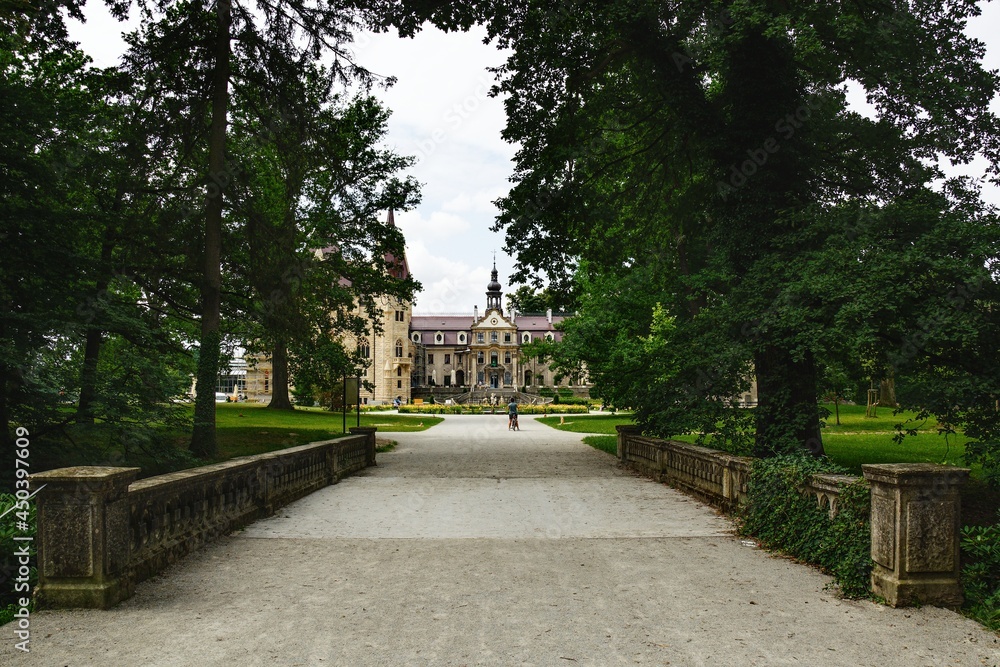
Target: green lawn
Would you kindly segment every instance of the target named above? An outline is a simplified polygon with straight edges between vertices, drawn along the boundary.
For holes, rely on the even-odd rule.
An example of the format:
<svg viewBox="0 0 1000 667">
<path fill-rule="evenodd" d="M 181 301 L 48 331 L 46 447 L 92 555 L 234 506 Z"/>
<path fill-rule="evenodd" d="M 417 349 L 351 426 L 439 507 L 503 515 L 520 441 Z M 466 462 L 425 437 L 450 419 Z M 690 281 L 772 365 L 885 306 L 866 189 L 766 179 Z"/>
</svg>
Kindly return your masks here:
<svg viewBox="0 0 1000 667">
<path fill-rule="evenodd" d="M 540 418 L 536 421 L 560 430 L 572 432 L 616 435 L 615 425 L 633 424 L 630 414 L 624 415 L 565 415 L 561 425 L 559 416 Z"/>
<path fill-rule="evenodd" d="M 160 429 L 158 443 L 130 441 L 127 456 L 120 444 L 111 443 L 111 434 L 106 425 L 99 423 L 94 425 L 72 425 L 61 434 L 53 434 L 34 443 L 32 466 L 39 470 L 86 465 L 134 466 L 142 468 L 141 476 L 157 475 L 206 463 L 190 456 L 187 451 L 190 435 L 190 429 Z M 343 434 L 343 414 L 320 410 L 300 409 L 291 412 L 268 410 L 264 405 L 247 403 L 227 404 L 219 403 L 216 410 L 219 454 L 211 463 L 242 456 L 258 454 L 337 437 Z M 379 435 L 386 433 L 425 430 L 440 422 L 441 418 L 424 415 L 408 416 L 391 413 L 361 413 L 361 426 L 376 426 Z M 357 424 L 356 413 L 347 416 L 347 429 Z"/>
<path fill-rule="evenodd" d="M 946 436 L 937 434 L 938 426 L 936 420 L 915 421 L 913 412 L 894 415 L 892 410 L 880 409 L 876 418 L 864 417 L 865 406 L 840 405 L 840 426 L 836 425 L 834 414 L 829 415 L 823 433 L 823 441 L 828 456 L 835 462 L 860 474 L 862 463 L 885 463 L 924 462 L 962 465 L 966 438 L 961 435 Z M 564 431 L 615 436 L 615 426 L 633 423 L 629 415 L 575 415 L 565 417 L 561 425 L 559 417 L 542 418 L 537 421 Z M 918 435 L 908 436 L 900 445 L 893 441 L 896 425 L 901 423 L 908 429 L 915 429 Z M 606 451 L 614 451 L 607 439 L 586 438 L 586 442 Z M 694 442 L 698 435 L 682 435 L 675 438 L 682 441 Z M 833 413 L 834 405 L 828 403 L 827 408 Z"/>
<path fill-rule="evenodd" d="M 268 410 L 264 405 L 242 403 L 238 404 L 218 404 L 216 415 L 220 460 L 272 451 L 316 441 L 334 438 L 343 434 L 343 415 L 322 410 L 298 409 L 292 412 Z M 391 413 L 361 413 L 361 426 L 376 426 L 379 433 L 421 431 L 441 422 L 441 418 L 424 415 L 408 416 Z M 347 418 L 347 429 L 357 425 L 357 413 L 348 413 Z"/>
</svg>

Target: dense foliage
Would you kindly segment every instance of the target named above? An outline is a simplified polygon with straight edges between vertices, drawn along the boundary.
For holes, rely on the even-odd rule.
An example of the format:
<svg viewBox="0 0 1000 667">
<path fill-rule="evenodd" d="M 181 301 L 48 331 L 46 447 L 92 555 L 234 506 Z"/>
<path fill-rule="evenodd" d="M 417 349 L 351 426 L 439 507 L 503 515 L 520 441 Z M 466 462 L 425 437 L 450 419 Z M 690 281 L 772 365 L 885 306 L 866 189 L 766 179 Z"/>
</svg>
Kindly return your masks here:
<svg viewBox="0 0 1000 667">
<path fill-rule="evenodd" d="M 11 621 L 18 610 L 20 599 L 32 599 L 32 593 L 37 582 L 37 552 L 34 541 L 19 541 L 14 538 L 35 537 L 37 522 L 36 508 L 32 500 L 21 504 L 13 494 L 0 494 L 0 564 L 0 626 Z M 29 573 L 26 581 L 20 574 L 20 557 L 16 554 L 26 545 L 30 555 Z M 27 526 L 27 530 L 18 525 L 23 521 Z"/>
<path fill-rule="evenodd" d="M 382 147 L 388 113 L 365 92 L 374 79 L 343 49 L 356 29 L 373 21 L 369 8 L 352 5 L 308 7 L 296 0 L 275 3 L 158 1 L 140 2 L 139 23 L 118 66 L 97 69 L 66 34 L 65 14 L 80 18 L 80 2 L 51 2 L 6 4 L 0 12 L 0 213 L 0 426 L 5 476 L 11 473 L 13 424 L 29 426 L 36 455 L 48 461 L 54 443 L 109 439 L 124 464 L 132 451 L 165 456 L 175 450 L 160 434 L 182 426 L 192 432 L 192 452 L 211 457 L 215 452 L 215 387 L 220 369 L 238 345 L 273 356 L 286 385 L 298 359 L 346 333 L 364 332 L 359 314 L 340 316 L 356 307 L 372 312 L 379 296 L 410 299 L 417 284 L 392 273 L 404 243 L 398 230 L 385 222 L 386 211 L 415 205 L 418 184 L 397 174 L 411 162 Z M 177 401 L 189 393 L 193 374 L 202 388 L 193 420 Z M 353 371 L 361 361 L 342 353 L 343 365 L 329 372 Z M 115 15 L 124 16 L 131 3 L 114 3 Z"/>
<path fill-rule="evenodd" d="M 963 562 L 962 577 L 966 610 L 969 615 L 993 630 L 1000 630 L 1000 523 L 988 526 L 968 526 L 962 529 L 961 545 Z"/>
<path fill-rule="evenodd" d="M 833 6 L 804 1 L 716 0 L 705 2 L 493 2 L 485 11 L 493 35 L 512 53 L 497 73 L 509 116 L 504 136 L 519 145 L 512 191 L 499 201 L 498 229 L 505 229 L 523 281 L 547 277 L 549 290 L 574 295 L 580 318 L 567 322 L 561 361 L 566 370 L 587 368 L 600 396 L 635 409 L 640 424 L 659 435 L 718 430 L 731 449 L 764 455 L 801 450 L 823 453 L 818 398 L 846 380 L 860 387 L 894 378 L 900 405 L 930 412 L 978 439 L 969 453 L 990 467 L 1000 442 L 995 397 L 1000 394 L 997 288 L 997 220 L 973 180 L 944 177 L 943 166 L 985 157 L 989 177 L 997 176 L 1000 131 L 990 104 L 998 91 L 998 74 L 982 68 L 983 45 L 963 34 L 966 20 L 979 12 L 975 2 L 884 2 Z M 750 416 L 733 407 L 755 376 L 760 404 Z M 866 96 L 871 108 L 859 113 L 852 87 Z"/>
<path fill-rule="evenodd" d="M 740 506 L 739 523 L 741 534 L 756 538 L 766 548 L 785 552 L 800 560 L 819 566 L 832 575 L 845 597 L 858 598 L 870 596 L 870 575 L 872 567 L 870 525 L 870 494 L 867 486 L 862 480 L 844 489 L 838 499 L 838 510 L 834 518 L 830 518 L 828 509 L 820 508 L 815 497 L 802 491 L 813 474 L 845 474 L 844 470 L 821 459 L 793 455 L 755 460 L 752 466 L 745 502 Z"/>
</svg>

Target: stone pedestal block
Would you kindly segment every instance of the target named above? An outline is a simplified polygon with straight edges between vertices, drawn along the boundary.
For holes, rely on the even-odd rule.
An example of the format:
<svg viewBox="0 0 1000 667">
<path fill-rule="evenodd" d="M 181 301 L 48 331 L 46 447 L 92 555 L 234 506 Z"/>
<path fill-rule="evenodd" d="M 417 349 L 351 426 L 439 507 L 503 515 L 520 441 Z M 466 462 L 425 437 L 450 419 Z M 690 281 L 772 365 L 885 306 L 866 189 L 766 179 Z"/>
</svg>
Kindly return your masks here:
<svg viewBox="0 0 1000 667">
<path fill-rule="evenodd" d="M 893 606 L 928 604 L 947 607 L 960 607 L 963 599 L 960 581 L 960 502 L 959 489 L 968 477 L 969 469 L 927 464 L 869 464 L 861 466 L 871 488 L 871 556 L 875 563 L 872 574 L 872 590 Z"/>
<path fill-rule="evenodd" d="M 368 436 L 368 441 L 366 465 L 371 466 L 376 466 L 376 437 L 377 427 L 349 427 L 351 435 L 361 435 L 363 434 Z"/>
<path fill-rule="evenodd" d="M 37 496 L 39 585 L 36 591 L 38 605 L 61 608 L 108 608 L 131 596 L 133 584 L 128 572 L 130 555 L 128 486 L 139 474 L 139 468 L 78 467 L 52 470 L 30 476 L 32 488 L 41 489 Z"/>
<path fill-rule="evenodd" d="M 616 425 L 617 435 L 617 455 L 620 461 L 624 461 L 625 443 L 625 439 L 630 435 L 641 435 L 641 427 L 630 425 Z"/>
</svg>

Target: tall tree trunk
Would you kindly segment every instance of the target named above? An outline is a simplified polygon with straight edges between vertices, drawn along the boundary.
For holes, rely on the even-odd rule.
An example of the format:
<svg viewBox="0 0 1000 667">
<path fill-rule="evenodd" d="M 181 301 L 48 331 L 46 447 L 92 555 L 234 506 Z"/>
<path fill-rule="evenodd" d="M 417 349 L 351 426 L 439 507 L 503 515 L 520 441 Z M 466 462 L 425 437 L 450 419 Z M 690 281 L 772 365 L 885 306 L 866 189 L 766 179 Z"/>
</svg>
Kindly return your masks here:
<svg viewBox="0 0 1000 667">
<path fill-rule="evenodd" d="M 898 403 L 896 397 L 894 377 L 890 376 L 880 381 L 879 401 L 879 405 L 892 408 L 898 407 Z"/>
<path fill-rule="evenodd" d="M 229 177 L 225 167 L 225 156 L 229 94 L 230 62 L 231 0 L 217 0 L 217 21 L 216 54 L 213 78 L 213 96 L 211 129 L 209 149 L 209 173 L 210 181 L 207 185 L 204 270 L 202 285 L 202 317 L 193 433 L 190 448 L 193 454 L 204 458 L 213 457 L 217 454 L 215 389 L 219 373 L 220 348 L 221 264 L 223 197 Z"/>
<path fill-rule="evenodd" d="M 9 394 L 12 383 L 12 368 L 0 360 L 0 465 L 3 469 L 0 473 L 0 487 L 13 489 L 15 462 L 15 435 L 12 431 L 9 410 Z"/>
<path fill-rule="evenodd" d="M 817 399 L 817 370 L 812 354 L 806 354 L 802 360 L 795 360 L 787 350 L 769 346 L 756 355 L 755 362 L 758 387 L 758 406 L 755 411 L 756 421 L 755 455 L 768 456 L 800 450 L 819 456 L 824 454 L 821 435 Z"/>
<path fill-rule="evenodd" d="M 93 412 L 93 405 L 97 397 L 98 365 L 100 354 L 104 340 L 104 331 L 98 326 L 94 326 L 93 320 L 98 316 L 94 312 L 88 325 L 86 337 L 83 362 L 80 379 L 80 393 L 75 420 L 79 423 L 93 424 L 95 419 Z M 110 227 L 106 226 L 101 251 L 101 269 L 107 269 L 111 264 L 114 246 Z M 99 303 L 106 294 L 111 281 L 106 275 L 102 275 L 96 282 L 96 302 Z"/>
<path fill-rule="evenodd" d="M 274 344 L 272 355 L 272 383 L 271 400 L 267 407 L 271 409 L 288 410 L 293 410 L 289 395 L 289 369 L 287 347 L 283 340 Z"/>
<path fill-rule="evenodd" d="M 98 362 L 104 339 L 104 332 L 97 328 L 88 328 L 86 339 L 83 364 L 80 381 L 80 395 L 75 419 L 79 423 L 93 424 L 95 419 L 93 412 L 93 405 L 97 397 Z"/>
</svg>

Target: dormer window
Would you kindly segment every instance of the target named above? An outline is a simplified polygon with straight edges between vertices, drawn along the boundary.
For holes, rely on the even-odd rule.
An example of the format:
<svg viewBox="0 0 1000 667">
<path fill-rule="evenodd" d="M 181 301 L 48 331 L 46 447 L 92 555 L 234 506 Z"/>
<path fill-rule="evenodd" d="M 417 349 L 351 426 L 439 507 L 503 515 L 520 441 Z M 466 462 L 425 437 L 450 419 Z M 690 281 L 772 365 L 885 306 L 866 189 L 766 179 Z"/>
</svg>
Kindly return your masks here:
<svg viewBox="0 0 1000 667">
<path fill-rule="evenodd" d="M 545 339 L 548 341 L 552 341 L 554 340 L 554 336 L 551 332 L 547 332 L 545 335 Z"/>
<path fill-rule="evenodd" d="M 527 332 L 524 332 L 522 336 L 522 343 L 527 344 L 531 342 L 531 334 Z"/>
<path fill-rule="evenodd" d="M 420 343 L 421 341 L 421 334 L 418 332 L 414 332 L 411 337 L 412 341 L 415 343 Z"/>
<path fill-rule="evenodd" d="M 442 344 L 444 341 L 444 336 L 442 332 L 437 332 L 435 335 L 435 344 Z"/>
<path fill-rule="evenodd" d="M 463 332 L 458 334 L 458 343 L 461 344 L 466 344 L 467 340 L 467 335 Z"/>
</svg>

